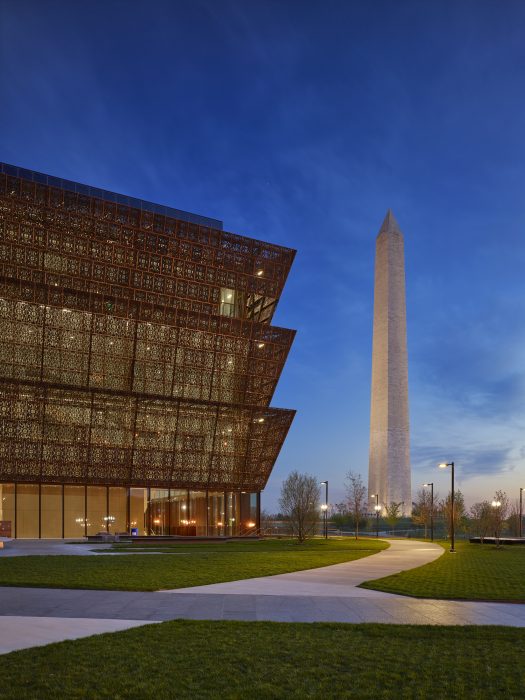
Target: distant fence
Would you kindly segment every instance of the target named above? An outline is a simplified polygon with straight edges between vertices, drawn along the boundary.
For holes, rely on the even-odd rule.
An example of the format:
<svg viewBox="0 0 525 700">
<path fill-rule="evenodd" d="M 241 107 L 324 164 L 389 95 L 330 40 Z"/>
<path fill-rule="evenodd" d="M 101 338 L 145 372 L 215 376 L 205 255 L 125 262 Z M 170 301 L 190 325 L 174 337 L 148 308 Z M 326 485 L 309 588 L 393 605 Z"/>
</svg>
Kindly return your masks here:
<svg viewBox="0 0 525 700">
<path fill-rule="evenodd" d="M 425 527 L 402 527 L 389 529 L 380 528 L 378 536 L 384 538 L 395 537 L 421 539 L 425 538 L 430 538 L 430 528 L 427 529 L 425 534 Z M 290 524 L 286 521 L 276 520 L 261 523 L 260 533 L 262 536 L 287 537 L 292 535 Z M 344 529 L 336 528 L 329 521 L 328 526 L 328 536 L 355 537 L 355 529 Z M 447 535 L 446 531 L 442 523 L 437 523 L 434 528 L 434 539 L 446 539 Z M 359 537 L 376 537 L 376 529 L 367 527 L 358 531 Z M 324 533 L 324 524 L 320 522 L 315 533 L 321 537 Z M 469 534 L 465 532 L 456 532 L 456 539 L 468 539 Z"/>
</svg>

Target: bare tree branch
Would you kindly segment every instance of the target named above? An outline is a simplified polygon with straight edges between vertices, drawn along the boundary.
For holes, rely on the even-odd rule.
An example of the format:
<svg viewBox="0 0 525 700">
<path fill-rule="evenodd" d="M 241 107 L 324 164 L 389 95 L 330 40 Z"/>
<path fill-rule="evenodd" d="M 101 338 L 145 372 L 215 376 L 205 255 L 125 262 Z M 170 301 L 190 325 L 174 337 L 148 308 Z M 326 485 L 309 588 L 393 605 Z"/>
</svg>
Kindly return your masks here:
<svg viewBox="0 0 525 700">
<path fill-rule="evenodd" d="M 348 505 L 348 510 L 352 515 L 355 525 L 355 538 L 358 539 L 359 527 L 359 522 L 368 511 L 368 505 L 366 495 L 366 488 L 363 483 L 360 475 L 349 471 L 345 481 Z"/>
<path fill-rule="evenodd" d="M 300 543 L 304 542 L 307 538 L 314 535 L 319 519 L 319 481 L 314 477 L 293 471 L 282 484 L 279 502 L 282 512 L 290 524 L 293 536 L 297 538 Z"/>
</svg>

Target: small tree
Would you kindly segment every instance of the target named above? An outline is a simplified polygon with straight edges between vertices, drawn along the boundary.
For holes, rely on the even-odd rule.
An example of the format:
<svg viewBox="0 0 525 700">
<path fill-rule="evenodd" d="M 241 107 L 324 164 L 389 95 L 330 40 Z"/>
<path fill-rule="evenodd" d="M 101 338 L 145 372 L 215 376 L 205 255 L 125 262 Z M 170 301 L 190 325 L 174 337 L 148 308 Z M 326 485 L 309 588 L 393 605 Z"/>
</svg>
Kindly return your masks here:
<svg viewBox="0 0 525 700">
<path fill-rule="evenodd" d="M 392 529 L 395 529 L 395 526 L 401 517 L 401 513 L 403 502 L 392 502 L 389 504 L 384 503 L 385 514 L 384 518 L 388 525 L 390 525 Z"/>
<path fill-rule="evenodd" d="M 464 496 L 458 489 L 454 494 L 454 527 L 455 531 L 460 531 L 466 525 L 465 514 L 465 509 Z M 452 508 L 451 493 L 447 497 L 439 503 L 439 508 L 443 517 L 448 539 L 451 535 L 450 529 L 451 521 L 451 512 Z"/>
<path fill-rule="evenodd" d="M 283 514 L 290 524 L 292 535 L 298 539 L 299 543 L 314 535 L 319 519 L 319 481 L 314 477 L 293 471 L 282 484 L 279 502 Z"/>
<path fill-rule="evenodd" d="M 485 538 L 490 531 L 492 519 L 491 504 L 487 501 L 483 501 L 474 504 L 470 509 L 470 525 L 472 531 L 479 535 L 481 544 L 483 544 Z"/>
<path fill-rule="evenodd" d="M 434 494 L 434 506 L 432 503 L 432 493 L 426 489 L 420 489 L 417 493 L 416 500 L 413 504 L 412 517 L 413 523 L 424 526 L 424 537 L 427 538 L 427 530 L 430 525 L 432 516 L 432 507 L 434 507 L 434 513 L 435 511 L 435 504 L 438 497 L 437 493 Z"/>
<path fill-rule="evenodd" d="M 500 548 L 500 539 L 502 530 L 509 512 L 509 500 L 505 492 L 501 490 L 497 490 L 494 496 L 493 504 L 499 504 L 497 505 L 491 505 L 492 515 L 492 528 L 496 542 L 496 546 Z"/>
<path fill-rule="evenodd" d="M 359 527 L 360 523 L 367 511 L 367 500 L 366 495 L 367 491 L 362 481 L 361 476 L 350 471 L 347 475 L 345 482 L 348 505 L 348 510 L 351 514 L 355 527 L 355 538 L 358 539 Z"/>
</svg>

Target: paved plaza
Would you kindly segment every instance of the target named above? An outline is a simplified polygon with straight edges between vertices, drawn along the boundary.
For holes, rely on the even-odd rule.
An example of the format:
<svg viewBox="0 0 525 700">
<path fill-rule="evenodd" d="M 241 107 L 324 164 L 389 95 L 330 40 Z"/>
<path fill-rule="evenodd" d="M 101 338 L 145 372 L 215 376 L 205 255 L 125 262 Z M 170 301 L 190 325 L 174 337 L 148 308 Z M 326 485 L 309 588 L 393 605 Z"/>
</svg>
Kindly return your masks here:
<svg viewBox="0 0 525 700">
<path fill-rule="evenodd" d="M 108 631 L 114 631 L 142 624 L 177 619 L 360 623 L 364 622 L 441 625 L 503 625 L 525 628 L 525 605 L 513 604 L 418 599 L 358 588 L 359 583 L 422 565 L 437 558 L 443 551 L 438 545 L 408 540 L 391 540 L 389 549 L 356 561 L 315 569 L 268 577 L 168 591 L 150 592 L 131 592 L 8 587 L 0 587 L 0 653 Z M 67 545 L 73 550 L 90 547 Z M 0 556 L 6 556 L 7 549 L 0 552 Z"/>
</svg>

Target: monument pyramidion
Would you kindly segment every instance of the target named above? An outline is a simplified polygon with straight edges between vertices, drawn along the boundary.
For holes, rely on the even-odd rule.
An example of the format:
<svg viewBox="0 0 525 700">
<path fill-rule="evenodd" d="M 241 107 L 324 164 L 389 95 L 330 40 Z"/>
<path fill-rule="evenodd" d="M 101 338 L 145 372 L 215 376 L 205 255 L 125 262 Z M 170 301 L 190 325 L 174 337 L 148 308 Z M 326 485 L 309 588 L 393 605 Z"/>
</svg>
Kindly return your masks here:
<svg viewBox="0 0 525 700">
<path fill-rule="evenodd" d="M 371 399 L 369 470 L 369 494 L 372 503 L 377 493 L 377 500 L 383 510 L 394 503 L 401 504 L 398 512 L 408 516 L 411 512 L 411 487 L 408 396 L 408 377 L 404 251 L 403 235 L 393 214 L 389 208 L 376 240 Z"/>
</svg>

